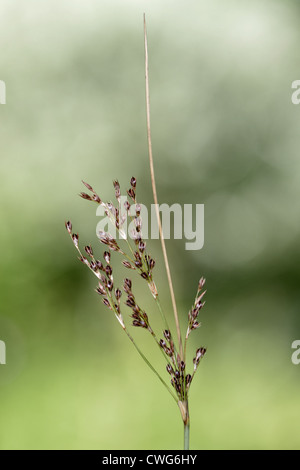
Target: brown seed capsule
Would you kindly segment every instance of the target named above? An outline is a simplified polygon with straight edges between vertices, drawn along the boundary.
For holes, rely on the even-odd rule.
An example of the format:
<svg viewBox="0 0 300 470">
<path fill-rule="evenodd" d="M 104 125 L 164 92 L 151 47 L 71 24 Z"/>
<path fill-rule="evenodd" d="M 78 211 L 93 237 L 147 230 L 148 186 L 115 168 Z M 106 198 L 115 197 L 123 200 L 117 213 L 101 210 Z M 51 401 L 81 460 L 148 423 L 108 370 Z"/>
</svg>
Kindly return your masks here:
<svg viewBox="0 0 300 470">
<path fill-rule="evenodd" d="M 181 371 L 184 371 L 185 369 L 185 362 L 183 361 L 181 361 L 180 368 Z"/>
<path fill-rule="evenodd" d="M 104 270 L 104 267 L 101 261 L 97 260 L 96 259 L 96 264 L 98 269 L 102 271 Z"/>
<path fill-rule="evenodd" d="M 163 334 L 164 334 L 165 339 L 168 341 L 170 341 L 171 337 L 171 334 L 169 330 L 164 330 Z"/>
<path fill-rule="evenodd" d="M 110 292 L 112 291 L 113 287 L 113 282 L 110 278 L 107 282 L 107 287 Z"/>
<path fill-rule="evenodd" d="M 108 263 L 109 265 L 111 257 L 111 256 L 109 252 L 107 251 L 105 251 L 103 255 L 104 258 L 107 264 Z"/>
<path fill-rule="evenodd" d="M 94 191 L 91 185 L 90 185 L 84 181 L 82 179 L 82 182 L 86 187 L 88 189 L 93 192 L 94 192 Z"/>
<path fill-rule="evenodd" d="M 132 285 L 132 281 L 130 279 L 126 278 L 124 280 L 124 290 L 126 293 L 130 293 L 131 291 Z"/>
<path fill-rule="evenodd" d="M 205 278 L 201 277 L 201 279 L 199 281 L 198 287 L 198 291 L 200 291 L 203 287 L 204 286 L 206 281 Z"/>
<path fill-rule="evenodd" d="M 107 306 L 107 307 L 111 308 L 109 301 L 107 298 L 103 298 L 102 300 L 105 306 Z"/>
<path fill-rule="evenodd" d="M 72 234 L 72 239 L 75 246 L 78 247 L 78 242 L 79 238 L 78 234 L 74 234 L 76 233 Z"/>
<path fill-rule="evenodd" d="M 199 328 L 201 325 L 199 322 L 195 321 L 194 323 L 193 321 L 191 328 L 192 330 L 195 329 Z"/>
<path fill-rule="evenodd" d="M 131 269 L 135 269 L 128 261 L 124 260 L 123 259 L 122 263 L 126 268 Z"/>
<path fill-rule="evenodd" d="M 105 268 L 105 273 L 106 271 L 107 276 L 111 276 L 112 274 L 112 269 L 110 265 L 107 265 Z"/>
<path fill-rule="evenodd" d="M 92 257 L 93 255 L 93 251 L 91 246 L 89 245 L 90 246 L 85 246 L 85 250 L 88 255 Z"/>
<path fill-rule="evenodd" d="M 132 187 L 132 188 L 136 188 L 136 178 L 134 177 L 132 177 L 130 181 L 130 183 Z"/>
<path fill-rule="evenodd" d="M 115 290 L 115 296 L 118 301 L 121 297 L 122 295 L 122 294 L 121 290 L 118 288 Z"/>
<path fill-rule="evenodd" d="M 167 364 L 166 369 L 169 374 L 172 375 L 174 374 L 174 371 L 171 365 L 172 364 Z"/>
<path fill-rule="evenodd" d="M 135 300 L 133 296 L 130 294 L 129 294 L 127 299 L 126 301 L 126 305 L 130 307 L 134 307 L 136 304 L 135 305 Z"/>
<path fill-rule="evenodd" d="M 155 266 L 155 260 L 150 258 L 149 261 L 149 266 L 150 270 L 153 270 Z"/>
<path fill-rule="evenodd" d="M 189 386 L 192 380 L 192 376 L 189 374 L 187 374 L 185 379 L 187 387 Z"/>
<path fill-rule="evenodd" d="M 96 292 L 101 295 L 105 295 L 106 293 L 106 291 L 104 287 L 99 283 L 99 285 L 96 289 Z"/>
<path fill-rule="evenodd" d="M 131 187 L 127 192 L 128 196 L 132 199 L 135 200 L 135 192 Z"/>
<path fill-rule="evenodd" d="M 100 198 L 97 194 L 93 194 L 91 198 L 94 202 L 96 202 L 100 204 L 101 203 L 101 199 Z"/>
<path fill-rule="evenodd" d="M 119 199 L 121 194 L 120 193 L 120 185 L 118 181 L 117 180 L 113 182 L 113 183 L 115 190 L 115 195 L 117 199 Z"/>
<path fill-rule="evenodd" d="M 150 279 L 149 278 L 148 274 L 146 272 L 142 272 L 141 275 L 142 278 L 146 280 Z"/>
<path fill-rule="evenodd" d="M 80 259 L 80 260 L 83 264 L 88 265 L 89 265 L 89 262 L 86 257 L 82 256 L 78 258 Z"/>
<path fill-rule="evenodd" d="M 72 231 L 72 223 L 70 221 L 66 221 L 68 222 L 65 222 L 65 225 L 67 230 L 70 235 Z"/>
<path fill-rule="evenodd" d="M 125 201 L 124 204 L 125 210 L 128 211 L 129 211 L 130 207 L 130 205 L 128 201 Z"/>
<path fill-rule="evenodd" d="M 146 323 L 148 323 L 148 316 L 146 312 L 143 313 L 143 318 Z"/>
<path fill-rule="evenodd" d="M 90 197 L 88 194 L 87 194 L 83 192 L 82 191 L 79 195 L 80 197 L 86 200 L 92 201 L 91 195 Z"/>
<path fill-rule="evenodd" d="M 140 240 L 139 243 L 139 250 L 142 254 L 144 252 L 146 245 L 146 243 L 144 241 Z"/>
<path fill-rule="evenodd" d="M 92 270 L 96 272 L 98 269 L 96 264 L 93 260 L 90 262 L 90 266 Z"/>
<path fill-rule="evenodd" d="M 140 204 L 136 204 L 136 209 L 135 207 L 136 212 L 136 216 L 139 217 L 141 212 L 141 206 Z"/>
</svg>

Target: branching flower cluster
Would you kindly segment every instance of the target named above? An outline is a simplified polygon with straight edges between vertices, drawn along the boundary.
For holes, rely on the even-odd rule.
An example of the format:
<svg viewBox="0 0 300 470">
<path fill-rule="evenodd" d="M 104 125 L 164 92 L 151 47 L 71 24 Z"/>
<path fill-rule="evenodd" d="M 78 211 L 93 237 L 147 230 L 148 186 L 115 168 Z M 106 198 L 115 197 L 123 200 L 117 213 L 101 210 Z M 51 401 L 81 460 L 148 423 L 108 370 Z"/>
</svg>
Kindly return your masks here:
<svg viewBox="0 0 300 470">
<path fill-rule="evenodd" d="M 153 272 L 155 265 L 155 261 L 148 252 L 146 243 L 142 236 L 142 227 L 141 210 L 136 198 L 136 179 L 132 176 L 123 209 L 121 206 L 121 193 L 119 181 L 113 182 L 115 192 L 116 204 L 103 202 L 92 186 L 87 183 L 83 182 L 89 193 L 83 192 L 79 194 L 83 199 L 94 202 L 104 208 L 105 213 L 116 228 L 120 238 L 124 240 L 127 250 L 121 248 L 117 240 L 110 233 L 101 231 L 99 235 L 99 240 L 105 247 L 102 261 L 97 258 L 91 245 L 86 245 L 83 252 L 79 246 L 79 235 L 73 232 L 71 221 L 66 222 L 66 228 L 79 255 L 79 260 L 89 268 L 97 278 L 98 282 L 96 292 L 101 296 L 103 304 L 112 311 L 123 329 L 149 367 L 152 369 L 177 402 L 187 402 L 188 391 L 200 361 L 206 353 L 206 349 L 202 347 L 197 350 L 193 362 L 193 370 L 191 375 L 186 369 L 186 347 L 188 338 L 192 330 L 201 326 L 198 320 L 199 314 L 205 303 L 203 299 L 205 293 L 203 289 L 205 282 L 204 278 L 200 279 L 194 304 L 188 315 L 188 326 L 185 339 L 184 354 L 181 358 L 174 341 L 165 315 L 161 306 L 156 285 L 153 279 Z M 111 252 L 118 252 L 122 257 L 122 264 L 127 268 L 139 274 L 147 283 L 164 322 L 163 338 L 159 338 L 151 327 L 149 316 L 143 308 L 139 305 L 133 292 L 133 284 L 131 278 L 125 277 L 122 288 L 115 285 L 111 261 Z M 148 330 L 162 353 L 166 362 L 166 370 L 170 377 L 171 389 L 144 355 L 129 332 L 125 323 L 123 310 L 124 304 L 131 309 L 132 326 Z M 134 224 L 131 243 L 127 238 L 123 227 L 127 216 L 130 217 Z M 125 210 L 125 215 L 121 213 Z"/>
</svg>

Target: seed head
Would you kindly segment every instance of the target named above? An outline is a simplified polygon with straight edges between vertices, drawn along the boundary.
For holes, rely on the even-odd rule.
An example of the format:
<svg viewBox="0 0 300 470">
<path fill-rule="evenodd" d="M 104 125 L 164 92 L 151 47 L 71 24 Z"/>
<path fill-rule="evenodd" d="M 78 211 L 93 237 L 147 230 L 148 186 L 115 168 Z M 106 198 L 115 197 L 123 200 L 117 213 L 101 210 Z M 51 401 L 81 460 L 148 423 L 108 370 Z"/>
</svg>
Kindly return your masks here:
<svg viewBox="0 0 300 470">
<path fill-rule="evenodd" d="M 126 278 L 124 280 L 124 284 L 123 288 L 126 293 L 129 294 L 131 293 L 132 285 L 132 283 L 130 279 Z"/>
<path fill-rule="evenodd" d="M 104 295 L 106 294 L 106 290 L 105 289 L 102 285 L 102 284 L 99 283 L 99 285 L 96 289 L 96 292 L 100 295 Z"/>
<path fill-rule="evenodd" d="M 120 289 L 118 287 L 115 291 L 115 296 L 118 301 L 119 301 L 122 295 L 122 293 Z"/>
<path fill-rule="evenodd" d="M 120 185 L 118 181 L 116 179 L 114 182 L 113 180 L 113 184 L 115 189 L 115 195 L 117 200 L 119 200 L 121 195 L 120 192 Z"/>
<path fill-rule="evenodd" d="M 94 191 L 91 185 L 90 185 L 82 180 L 82 182 L 86 187 L 86 188 L 92 192 L 94 192 Z"/>
<path fill-rule="evenodd" d="M 91 246 L 89 245 L 87 246 L 85 246 L 85 250 L 87 254 L 91 257 L 93 256 L 93 251 Z"/>
<path fill-rule="evenodd" d="M 72 234 L 72 239 L 75 246 L 76 247 L 78 247 L 78 242 L 79 238 L 78 234 L 74 234 L 76 233 Z"/>
<path fill-rule="evenodd" d="M 70 235 L 71 235 L 72 231 L 72 223 L 69 221 L 68 220 L 65 224 L 67 230 Z"/>
<path fill-rule="evenodd" d="M 90 197 L 87 193 L 84 192 L 81 192 L 79 195 L 80 197 L 86 200 L 92 201 L 91 195 Z"/>
</svg>

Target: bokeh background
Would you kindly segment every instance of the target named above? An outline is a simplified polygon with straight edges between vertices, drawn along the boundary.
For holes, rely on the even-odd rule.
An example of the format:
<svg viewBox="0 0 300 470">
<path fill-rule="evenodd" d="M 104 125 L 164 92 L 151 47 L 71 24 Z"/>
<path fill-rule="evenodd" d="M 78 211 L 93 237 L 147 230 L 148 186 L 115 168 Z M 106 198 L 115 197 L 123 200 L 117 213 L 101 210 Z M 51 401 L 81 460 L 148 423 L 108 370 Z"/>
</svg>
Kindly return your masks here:
<svg viewBox="0 0 300 470">
<path fill-rule="evenodd" d="M 291 364 L 292 342 L 300 337 L 300 309 L 299 286 L 300 107 L 291 104 L 291 82 L 299 78 L 299 1 L 270 0 L 239 1 L 119 0 L 49 0 L 2 0 L 0 6 L 0 79 L 7 83 L 7 104 L 0 106 L 0 196 L 1 200 L 0 337 L 7 345 L 7 366 L 0 366 L 0 449 L 181 449 L 182 427 L 179 411 L 159 382 L 145 366 L 115 320 L 94 292 L 95 278 L 76 258 L 76 254 L 64 228 L 64 221 L 70 217 L 83 242 L 97 246 L 95 206 L 79 198 L 82 178 L 94 185 L 104 200 L 113 198 L 112 180 L 118 177 L 124 190 L 133 174 L 137 177 L 139 199 L 149 206 L 152 201 L 147 155 L 144 88 L 143 11 L 147 14 L 149 40 L 153 143 L 160 203 L 205 203 L 205 247 L 199 251 L 185 251 L 184 239 L 167 242 L 182 326 L 193 300 L 198 280 L 203 274 L 207 280 L 207 302 L 202 314 L 202 328 L 191 335 L 190 364 L 196 347 L 207 346 L 208 352 L 190 391 L 191 447 L 195 449 L 257 449 L 300 448 L 300 366 Z M 172 314 L 159 241 L 151 242 L 151 252 L 157 261 L 156 278 L 169 319 Z M 139 299 L 160 329 L 158 314 L 146 287 L 136 281 Z M 161 369 L 160 357 L 143 330 L 135 330 L 136 340 Z M 126 272 L 120 270 L 117 277 L 120 283 Z"/>
</svg>

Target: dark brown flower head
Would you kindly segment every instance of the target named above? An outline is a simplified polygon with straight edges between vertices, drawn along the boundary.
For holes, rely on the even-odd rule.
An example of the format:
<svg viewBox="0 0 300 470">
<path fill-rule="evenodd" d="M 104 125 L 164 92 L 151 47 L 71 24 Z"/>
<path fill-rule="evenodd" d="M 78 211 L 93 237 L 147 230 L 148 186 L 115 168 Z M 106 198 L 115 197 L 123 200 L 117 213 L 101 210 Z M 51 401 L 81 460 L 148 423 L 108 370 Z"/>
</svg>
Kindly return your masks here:
<svg viewBox="0 0 300 470">
<path fill-rule="evenodd" d="M 92 201 L 91 195 L 90 197 L 87 193 L 84 192 L 81 192 L 79 195 L 80 197 L 86 200 Z"/>
<path fill-rule="evenodd" d="M 101 199 L 100 198 L 97 194 L 93 194 L 91 197 L 92 201 L 93 201 L 99 204 L 101 203 Z"/>
<path fill-rule="evenodd" d="M 90 263 L 90 265 L 91 269 L 95 272 L 99 270 L 98 269 L 96 262 L 94 262 L 93 259 Z"/>
<path fill-rule="evenodd" d="M 105 289 L 102 285 L 102 284 L 99 283 L 98 287 L 96 288 L 96 292 L 101 295 L 105 295 L 106 294 L 106 290 Z"/>
<path fill-rule="evenodd" d="M 134 177 L 132 177 L 130 181 L 130 183 L 133 189 L 134 188 L 135 190 L 136 186 L 136 178 Z"/>
<path fill-rule="evenodd" d="M 79 259 L 83 264 L 88 265 L 89 265 L 89 262 L 85 256 L 80 256 Z"/>
<path fill-rule="evenodd" d="M 94 191 L 91 185 L 90 185 L 84 181 L 82 179 L 82 182 L 86 187 L 89 191 L 94 192 Z"/>
<path fill-rule="evenodd" d="M 140 253 L 143 253 L 144 252 L 146 247 L 146 243 L 144 241 L 140 240 L 139 243 L 139 249 Z"/>
<path fill-rule="evenodd" d="M 98 269 L 102 271 L 104 271 L 104 267 L 101 261 L 100 260 L 96 260 L 96 264 Z"/>
<path fill-rule="evenodd" d="M 125 210 L 128 211 L 129 211 L 130 207 L 130 203 L 126 200 L 124 203 Z"/>
<path fill-rule="evenodd" d="M 164 334 L 165 339 L 168 341 L 170 341 L 171 337 L 171 334 L 169 330 L 164 330 L 163 334 Z"/>
<path fill-rule="evenodd" d="M 146 328 L 147 329 L 148 327 L 145 321 L 141 320 L 133 320 L 133 326 L 138 327 Z"/>
<path fill-rule="evenodd" d="M 136 198 L 135 192 L 131 187 L 127 192 L 128 196 L 135 202 L 135 196 Z"/>
<path fill-rule="evenodd" d="M 105 271 L 108 277 L 110 277 L 112 274 L 112 269 L 110 265 L 108 265 L 105 267 Z"/>
<path fill-rule="evenodd" d="M 131 293 L 132 285 L 132 281 L 130 279 L 126 278 L 124 280 L 124 284 L 123 288 L 126 293 L 129 294 Z"/>
<path fill-rule="evenodd" d="M 111 309 L 111 306 L 109 300 L 107 298 L 103 298 L 102 300 L 103 304 Z"/>
<path fill-rule="evenodd" d="M 119 301 L 122 295 L 122 293 L 120 289 L 118 287 L 115 291 L 115 296 L 118 301 Z"/>
<path fill-rule="evenodd" d="M 74 234 L 76 233 L 72 234 L 72 239 L 75 246 L 76 247 L 78 247 L 78 242 L 79 238 L 78 234 Z"/>
<path fill-rule="evenodd" d="M 119 200 L 121 195 L 120 190 L 120 185 L 118 181 L 116 179 L 113 183 L 113 187 L 114 185 L 116 199 Z"/>
<path fill-rule="evenodd" d="M 149 269 L 152 271 L 154 269 L 155 265 L 155 260 L 151 258 L 149 260 Z"/>
<path fill-rule="evenodd" d="M 93 257 L 93 251 L 91 246 L 89 245 L 87 246 L 85 246 L 85 250 L 87 254 L 91 257 Z"/>
<path fill-rule="evenodd" d="M 65 225 L 67 230 L 70 235 L 71 235 L 72 231 L 72 223 L 70 221 L 66 221 L 68 222 L 65 222 Z"/>
<path fill-rule="evenodd" d="M 187 374 L 185 380 L 187 389 L 188 388 L 189 388 L 190 385 L 192 381 L 192 376 L 189 374 Z"/>
<path fill-rule="evenodd" d="M 199 281 L 198 288 L 198 292 L 202 289 L 205 284 L 206 281 L 205 278 L 201 277 L 201 279 Z"/>
<path fill-rule="evenodd" d="M 132 294 L 128 294 L 127 300 L 126 301 L 126 305 L 130 307 L 135 307 L 135 305 L 136 305 L 134 296 Z"/>
<path fill-rule="evenodd" d="M 122 263 L 126 268 L 131 269 L 135 269 L 127 260 L 123 260 Z"/>
<path fill-rule="evenodd" d="M 194 370 L 195 372 L 199 364 L 201 359 L 203 358 L 206 353 L 206 349 L 202 347 L 198 349 L 197 348 L 196 355 L 193 359 L 194 366 Z"/>
<path fill-rule="evenodd" d="M 104 258 L 107 264 L 108 263 L 109 265 L 111 258 L 111 256 L 109 252 L 107 251 L 105 251 L 103 255 Z"/>
</svg>

